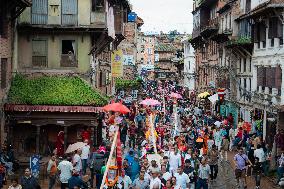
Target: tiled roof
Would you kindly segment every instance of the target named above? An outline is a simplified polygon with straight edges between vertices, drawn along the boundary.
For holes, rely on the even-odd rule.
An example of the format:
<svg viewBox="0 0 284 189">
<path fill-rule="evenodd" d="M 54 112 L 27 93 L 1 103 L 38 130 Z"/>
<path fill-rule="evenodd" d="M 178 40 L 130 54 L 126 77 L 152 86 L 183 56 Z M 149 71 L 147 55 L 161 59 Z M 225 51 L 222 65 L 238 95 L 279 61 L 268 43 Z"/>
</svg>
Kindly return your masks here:
<svg viewBox="0 0 284 189">
<path fill-rule="evenodd" d="M 160 43 L 156 45 L 155 46 L 155 51 L 162 51 L 166 52 L 175 51 L 176 50 L 174 46 L 171 44 Z"/>
</svg>

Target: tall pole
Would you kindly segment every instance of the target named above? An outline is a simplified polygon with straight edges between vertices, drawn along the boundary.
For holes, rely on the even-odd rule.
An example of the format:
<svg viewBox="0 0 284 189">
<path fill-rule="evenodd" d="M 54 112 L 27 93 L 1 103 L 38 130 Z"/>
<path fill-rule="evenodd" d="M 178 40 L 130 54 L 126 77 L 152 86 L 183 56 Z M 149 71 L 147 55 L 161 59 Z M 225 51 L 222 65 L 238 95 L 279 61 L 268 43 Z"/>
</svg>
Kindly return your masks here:
<svg viewBox="0 0 284 189">
<path fill-rule="evenodd" d="M 155 154 L 157 154 L 156 139 L 155 132 L 154 131 L 153 116 L 151 112 L 150 116 L 149 125 L 150 123 L 151 133 L 153 139 L 152 143 L 153 141 L 154 150 Z"/>
<path fill-rule="evenodd" d="M 106 178 L 109 168 L 110 163 L 113 156 L 116 145 L 118 133 L 119 132 L 119 128 L 117 128 L 117 130 L 115 134 L 113 142 L 111 148 L 110 154 L 106 165 L 106 169 L 103 176 L 102 182 L 100 188 L 101 189 L 103 189 L 106 179 Z"/>
</svg>

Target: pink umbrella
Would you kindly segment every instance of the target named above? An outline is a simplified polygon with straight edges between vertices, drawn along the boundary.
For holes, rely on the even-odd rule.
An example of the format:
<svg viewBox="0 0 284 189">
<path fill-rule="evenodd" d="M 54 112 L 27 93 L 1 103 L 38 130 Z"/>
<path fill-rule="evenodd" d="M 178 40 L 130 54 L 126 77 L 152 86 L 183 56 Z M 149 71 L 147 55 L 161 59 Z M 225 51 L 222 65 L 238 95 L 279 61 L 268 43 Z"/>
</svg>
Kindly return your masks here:
<svg viewBox="0 0 284 189">
<path fill-rule="evenodd" d="M 180 94 L 172 92 L 170 95 L 170 97 L 178 99 L 181 99 L 182 97 Z"/>
<path fill-rule="evenodd" d="M 154 99 L 146 99 L 142 101 L 141 100 L 140 104 L 150 106 L 154 106 L 162 104 L 158 101 Z"/>
</svg>

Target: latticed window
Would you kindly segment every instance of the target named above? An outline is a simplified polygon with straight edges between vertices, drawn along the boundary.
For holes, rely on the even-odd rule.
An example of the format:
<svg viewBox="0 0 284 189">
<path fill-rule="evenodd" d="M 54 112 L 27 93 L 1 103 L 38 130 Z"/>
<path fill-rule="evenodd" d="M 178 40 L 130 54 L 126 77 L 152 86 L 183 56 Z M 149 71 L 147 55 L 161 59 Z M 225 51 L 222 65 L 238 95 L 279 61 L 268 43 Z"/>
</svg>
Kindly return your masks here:
<svg viewBox="0 0 284 189">
<path fill-rule="evenodd" d="M 47 40 L 41 39 L 36 39 L 32 40 L 32 65 L 35 67 L 47 67 L 47 56 L 48 52 L 47 47 Z"/>
</svg>

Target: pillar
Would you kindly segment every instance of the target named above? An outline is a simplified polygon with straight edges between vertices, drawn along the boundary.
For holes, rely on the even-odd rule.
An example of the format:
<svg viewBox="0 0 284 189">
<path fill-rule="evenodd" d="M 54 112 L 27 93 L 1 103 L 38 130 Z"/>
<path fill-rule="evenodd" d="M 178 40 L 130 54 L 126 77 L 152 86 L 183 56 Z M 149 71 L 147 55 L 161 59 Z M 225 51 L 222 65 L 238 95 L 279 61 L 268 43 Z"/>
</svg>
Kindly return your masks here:
<svg viewBox="0 0 284 189">
<path fill-rule="evenodd" d="M 66 151 L 67 147 L 67 137 L 68 127 L 66 126 L 64 126 L 64 153 Z"/>
<path fill-rule="evenodd" d="M 267 120 L 267 112 L 268 111 L 264 110 L 263 123 L 263 137 L 264 141 L 266 138 L 266 134 Z"/>
<path fill-rule="evenodd" d="M 40 126 L 36 126 L 36 130 L 37 128 L 36 133 L 36 154 L 39 154 L 40 140 Z"/>
</svg>

